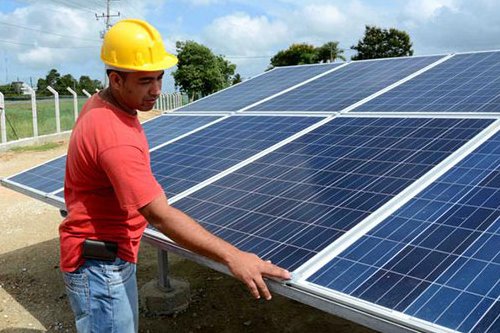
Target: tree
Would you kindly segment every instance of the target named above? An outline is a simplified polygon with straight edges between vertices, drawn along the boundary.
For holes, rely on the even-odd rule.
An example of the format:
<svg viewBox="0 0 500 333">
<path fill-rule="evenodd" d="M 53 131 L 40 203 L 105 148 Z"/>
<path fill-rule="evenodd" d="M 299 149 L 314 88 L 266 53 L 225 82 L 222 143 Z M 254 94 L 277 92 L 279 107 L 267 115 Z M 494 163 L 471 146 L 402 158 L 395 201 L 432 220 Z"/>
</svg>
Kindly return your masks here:
<svg viewBox="0 0 500 333">
<path fill-rule="evenodd" d="M 338 48 L 338 42 L 334 41 L 330 41 L 319 47 L 315 47 L 312 45 L 304 43 L 298 44 L 292 44 L 288 49 L 280 51 L 270 59 L 271 67 L 282 66 L 286 66 L 317 63 L 328 62 L 332 62 L 337 59 L 346 60 L 343 55 L 344 50 Z"/>
<path fill-rule="evenodd" d="M 351 47 L 351 49 L 356 50 L 357 54 L 352 57 L 353 60 L 369 59 L 408 56 L 413 56 L 412 44 L 410 40 L 410 37 L 406 32 L 391 28 L 389 30 L 367 25 L 365 28 L 365 34 L 363 39 L 359 40 L 357 45 Z"/>
<path fill-rule="evenodd" d="M 232 64 L 221 56 L 217 56 L 207 47 L 193 41 L 178 41 L 176 45 L 178 61 L 177 70 L 172 73 L 174 78 L 176 87 L 179 87 L 181 91 L 187 93 L 191 101 L 215 92 L 231 85 L 235 71 L 236 65 Z"/>
<path fill-rule="evenodd" d="M 332 62 L 338 59 L 345 61 L 346 59 L 343 55 L 344 51 L 343 49 L 339 49 L 338 46 L 339 42 L 335 41 L 330 41 L 317 48 L 315 52 L 316 52 L 315 58 L 316 62 Z"/>
<path fill-rule="evenodd" d="M 92 80 L 89 76 L 83 75 L 79 78 L 78 82 L 77 87 L 78 92 L 81 92 L 84 88 L 87 92 L 92 93 L 97 89 L 101 89 L 103 88 L 102 83 L 98 80 Z"/>
<path fill-rule="evenodd" d="M 69 87 L 73 89 L 76 89 L 77 81 L 71 74 L 66 74 L 58 79 L 56 82 L 55 86 L 53 86 L 54 89 L 60 93 L 58 94 L 64 95 L 68 95 L 70 94 L 68 90 L 65 88 Z"/>
<path fill-rule="evenodd" d="M 277 54 L 272 57 L 270 61 L 272 67 L 281 66 L 285 66 L 305 64 L 310 64 L 315 63 L 316 51 L 315 53 L 316 48 L 312 45 L 304 43 L 298 44 L 292 44 L 288 49 L 279 51 Z"/>
<path fill-rule="evenodd" d="M 47 90 L 47 87 L 50 86 L 55 89 L 57 90 L 56 87 L 57 83 L 60 79 L 61 75 L 58 73 L 57 69 L 51 69 L 46 76 L 45 79 L 40 78 L 37 82 L 37 95 L 40 96 L 46 96 L 51 95 L 50 91 Z"/>
<path fill-rule="evenodd" d="M 239 83 L 242 82 L 242 78 L 240 74 L 238 73 L 236 73 L 233 78 L 232 83 L 234 85 Z"/>
</svg>

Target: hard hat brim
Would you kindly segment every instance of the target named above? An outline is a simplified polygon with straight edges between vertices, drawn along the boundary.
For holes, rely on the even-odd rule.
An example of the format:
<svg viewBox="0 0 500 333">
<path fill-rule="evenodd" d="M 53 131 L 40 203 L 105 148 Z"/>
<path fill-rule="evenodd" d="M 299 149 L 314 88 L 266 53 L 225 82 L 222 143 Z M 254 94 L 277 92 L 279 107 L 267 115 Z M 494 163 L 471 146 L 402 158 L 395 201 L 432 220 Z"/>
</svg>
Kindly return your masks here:
<svg viewBox="0 0 500 333">
<path fill-rule="evenodd" d="M 162 61 L 151 64 L 147 63 L 139 66 L 128 66 L 121 64 L 115 64 L 111 62 L 102 60 L 106 65 L 118 69 L 116 70 L 122 69 L 130 71 L 158 71 L 167 69 L 174 66 L 178 63 L 178 58 L 174 55 L 167 53 Z"/>
</svg>

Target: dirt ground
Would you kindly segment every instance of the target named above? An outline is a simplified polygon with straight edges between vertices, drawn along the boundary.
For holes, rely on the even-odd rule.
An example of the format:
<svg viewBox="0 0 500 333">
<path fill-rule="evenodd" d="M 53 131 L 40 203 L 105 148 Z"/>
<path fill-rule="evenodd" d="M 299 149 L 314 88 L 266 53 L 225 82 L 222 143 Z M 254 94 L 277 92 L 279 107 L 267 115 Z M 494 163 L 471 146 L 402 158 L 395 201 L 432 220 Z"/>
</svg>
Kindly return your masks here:
<svg viewBox="0 0 500 333">
<path fill-rule="evenodd" d="M 74 332 L 75 328 L 71 311 L 65 295 L 64 287 L 58 265 L 59 252 L 57 230 L 61 218 L 57 209 L 34 199 L 0 186 L 0 333 L 39 332 Z M 270 302 L 253 300 L 243 285 L 234 279 L 184 259 L 170 255 L 170 274 L 188 280 L 191 290 L 191 304 L 187 310 L 171 316 L 151 316 L 141 312 L 139 332 L 313 332 L 366 333 L 375 331 L 275 294 Z M 65 153 L 67 142 L 61 142 L 61 146 L 42 152 L 12 152 L 0 153 L 0 177 L 5 177 L 41 163 Z M 143 242 L 140 252 L 138 268 L 138 288 L 157 277 L 157 249 Z"/>
</svg>

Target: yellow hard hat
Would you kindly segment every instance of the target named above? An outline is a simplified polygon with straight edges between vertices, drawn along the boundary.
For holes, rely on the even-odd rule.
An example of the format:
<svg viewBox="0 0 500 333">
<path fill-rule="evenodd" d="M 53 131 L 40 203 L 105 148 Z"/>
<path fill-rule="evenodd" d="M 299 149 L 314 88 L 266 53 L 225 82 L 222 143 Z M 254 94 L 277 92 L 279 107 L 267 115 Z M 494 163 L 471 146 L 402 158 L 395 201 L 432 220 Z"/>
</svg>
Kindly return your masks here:
<svg viewBox="0 0 500 333">
<path fill-rule="evenodd" d="M 126 19 L 118 22 L 105 34 L 103 43 L 101 49 L 101 58 L 106 65 L 112 68 L 128 70 L 129 71 L 156 71 L 165 69 L 173 66 L 177 64 L 178 60 L 175 56 L 166 52 L 160 33 L 155 28 L 145 21 L 137 19 Z"/>
</svg>

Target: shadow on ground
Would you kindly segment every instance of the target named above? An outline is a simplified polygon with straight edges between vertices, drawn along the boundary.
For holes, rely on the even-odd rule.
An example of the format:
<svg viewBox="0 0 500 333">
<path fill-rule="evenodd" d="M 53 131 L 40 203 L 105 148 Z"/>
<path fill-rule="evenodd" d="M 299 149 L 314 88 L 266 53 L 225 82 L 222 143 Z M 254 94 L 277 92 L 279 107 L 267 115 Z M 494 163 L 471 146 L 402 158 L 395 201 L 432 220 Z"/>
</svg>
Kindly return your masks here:
<svg viewBox="0 0 500 333">
<path fill-rule="evenodd" d="M 140 332 L 207 332 L 254 332 L 258 333 L 275 332 L 325 332 L 348 333 L 368 333 L 373 331 L 294 301 L 275 295 L 272 301 L 257 301 L 251 298 L 245 287 L 234 279 L 199 265 L 171 255 L 170 260 L 170 269 L 173 275 L 188 280 L 191 288 L 191 306 L 185 311 L 172 316 L 150 317 L 141 312 L 140 321 Z M 59 240 L 55 239 L 0 255 L 0 282 L 3 288 L 9 295 L 46 328 L 47 332 L 75 332 L 73 317 L 65 295 L 64 287 L 58 264 Z M 143 244 L 140 252 L 138 270 L 138 288 L 157 277 L 157 249 L 147 244 Z M 44 330 L 11 328 L 2 324 L 0 333 L 27 333 L 44 332 Z M 28 326 L 12 323 L 11 327 Z"/>
</svg>

